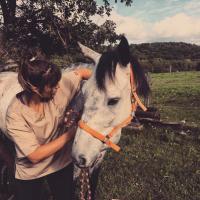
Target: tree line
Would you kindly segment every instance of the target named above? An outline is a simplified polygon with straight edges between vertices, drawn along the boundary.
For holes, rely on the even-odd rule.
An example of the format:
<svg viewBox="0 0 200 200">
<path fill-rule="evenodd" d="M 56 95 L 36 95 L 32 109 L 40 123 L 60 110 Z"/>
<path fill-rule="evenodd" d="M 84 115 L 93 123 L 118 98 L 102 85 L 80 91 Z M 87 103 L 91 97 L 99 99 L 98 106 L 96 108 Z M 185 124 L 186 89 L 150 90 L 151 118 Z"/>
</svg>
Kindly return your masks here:
<svg viewBox="0 0 200 200">
<path fill-rule="evenodd" d="M 157 42 L 159 43 L 155 43 L 133 44 L 131 46 L 131 53 L 137 56 L 139 61 L 145 69 L 147 71 L 158 73 L 159 72 L 172 72 L 181 71 L 200 70 L 200 46 L 193 44 L 189 44 L 181 42 Z"/>
<path fill-rule="evenodd" d="M 196 70 L 200 71 L 200 46 L 194 44 L 190 44 L 181 42 L 164 42 L 160 43 L 154 43 L 132 44 L 130 46 L 130 50 L 132 55 L 137 58 L 139 62 L 142 66 L 146 72 L 151 72 L 155 73 L 168 72 L 187 71 Z M 70 63 L 77 62 L 89 62 L 89 60 L 83 58 L 82 54 L 77 51 L 76 54 L 71 54 L 69 53 L 63 57 L 57 55 L 53 57 L 54 62 L 61 66 L 66 65 Z M 96 49 L 101 53 L 107 50 L 111 49 L 116 47 L 105 46 L 101 46 L 101 49 Z"/>
</svg>

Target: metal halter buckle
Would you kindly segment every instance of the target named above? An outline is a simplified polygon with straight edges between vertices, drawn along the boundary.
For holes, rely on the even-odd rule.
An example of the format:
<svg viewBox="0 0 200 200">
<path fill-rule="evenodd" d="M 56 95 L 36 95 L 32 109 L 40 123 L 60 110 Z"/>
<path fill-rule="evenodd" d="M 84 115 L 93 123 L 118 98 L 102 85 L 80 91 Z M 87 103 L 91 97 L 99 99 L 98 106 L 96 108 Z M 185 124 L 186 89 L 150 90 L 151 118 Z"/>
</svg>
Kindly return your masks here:
<svg viewBox="0 0 200 200">
<path fill-rule="evenodd" d="M 103 143 L 105 143 L 111 138 L 107 135 L 106 135 L 103 141 Z"/>
<path fill-rule="evenodd" d="M 133 117 L 135 117 L 135 112 L 133 110 L 131 113 L 132 118 Z"/>
<path fill-rule="evenodd" d="M 135 101 L 132 97 L 131 99 L 131 103 L 135 103 Z"/>
</svg>

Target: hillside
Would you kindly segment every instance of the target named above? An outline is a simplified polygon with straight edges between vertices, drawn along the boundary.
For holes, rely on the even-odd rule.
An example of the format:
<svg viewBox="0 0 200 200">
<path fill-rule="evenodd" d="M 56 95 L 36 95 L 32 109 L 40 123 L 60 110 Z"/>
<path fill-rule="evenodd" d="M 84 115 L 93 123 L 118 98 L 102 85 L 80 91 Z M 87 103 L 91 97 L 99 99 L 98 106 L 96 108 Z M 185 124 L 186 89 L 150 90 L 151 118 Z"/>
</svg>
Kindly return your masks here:
<svg viewBox="0 0 200 200">
<path fill-rule="evenodd" d="M 131 53 L 136 56 L 137 56 L 139 61 L 145 70 L 146 71 L 154 72 L 155 73 L 160 72 L 189 71 L 193 71 L 197 70 L 200 71 L 200 46 L 197 45 L 184 43 L 180 42 L 180 43 L 169 42 L 167 43 L 154 43 L 132 44 L 130 45 Z M 71 63 L 80 62 L 91 62 L 84 57 L 80 50 L 70 48 L 66 55 L 59 55 L 55 52 L 54 56 L 51 56 L 51 59 L 53 62 L 61 67 L 70 65 Z M 7 71 L 9 67 L 4 67 L 7 61 L 0 57 L 0 71 Z M 107 47 L 103 46 L 105 47 L 101 47 L 96 51 L 101 52 L 107 51 L 105 50 L 112 47 Z"/>
<path fill-rule="evenodd" d="M 131 44 L 131 50 L 132 54 L 137 56 L 140 62 L 145 69 L 152 72 L 162 72 L 177 71 L 181 71 L 200 70 L 200 46 L 192 44 L 189 44 L 181 42 L 176 43 L 174 42 L 168 42 L 166 43 L 146 43 L 135 45 L 137 44 Z"/>
</svg>

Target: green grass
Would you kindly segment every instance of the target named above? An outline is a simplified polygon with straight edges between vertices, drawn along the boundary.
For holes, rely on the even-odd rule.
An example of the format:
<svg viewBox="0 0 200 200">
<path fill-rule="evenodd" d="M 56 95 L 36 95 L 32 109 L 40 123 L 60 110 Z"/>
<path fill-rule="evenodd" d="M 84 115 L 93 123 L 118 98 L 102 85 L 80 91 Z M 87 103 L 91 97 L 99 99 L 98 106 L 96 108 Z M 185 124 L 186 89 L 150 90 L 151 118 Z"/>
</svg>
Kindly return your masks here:
<svg viewBox="0 0 200 200">
<path fill-rule="evenodd" d="M 97 194 L 97 200 L 109 200 L 113 199 L 128 200 L 200 200 L 200 131 L 196 128 L 196 132 L 191 130 L 174 130 L 170 128 L 160 128 L 149 125 L 145 125 L 144 131 L 137 131 L 123 130 L 123 134 L 120 143 L 123 150 L 119 154 L 110 150 L 103 163 L 101 172 Z M 199 126 L 200 118 L 200 72 L 180 72 L 182 73 L 162 74 L 152 74 L 152 105 L 158 107 L 161 113 L 162 119 L 170 121 L 177 121 L 186 120 L 186 123 L 191 126 Z"/>
<path fill-rule="evenodd" d="M 195 126 L 200 126 L 200 113 L 199 115 L 200 107 L 200 72 L 178 72 L 174 73 L 153 74 L 151 75 L 152 79 L 152 105 L 158 107 L 160 110 L 162 119 L 174 121 L 180 121 L 185 120 L 188 125 Z"/>
<path fill-rule="evenodd" d="M 98 200 L 120 199 L 121 200 L 144 200 L 142 199 L 151 200 L 149 199 L 158 200 L 195 200 L 200 199 L 200 140 L 196 137 L 192 136 L 189 132 L 188 135 L 180 135 L 179 132 L 171 129 L 167 129 L 152 127 L 147 125 L 144 130 L 140 132 L 134 131 L 124 131 L 120 144 L 123 150 L 123 151 L 118 154 L 114 152 L 110 151 L 107 156 L 103 164 L 103 168 L 101 172 L 98 190 Z"/>
<path fill-rule="evenodd" d="M 200 129 L 174 130 L 171 128 L 160 128 L 147 124 L 142 131 L 131 131 L 124 128 L 122 136 L 119 144 L 123 150 L 119 153 L 109 150 L 102 165 L 97 192 L 97 200 L 110 200 L 114 199 L 127 200 L 200 200 Z M 200 72 L 180 72 L 182 73 L 162 74 L 152 74 L 152 105 L 160 109 L 162 119 L 170 121 L 178 121 L 185 120 L 188 125 L 196 127 L 200 127 L 200 76 Z"/>
</svg>

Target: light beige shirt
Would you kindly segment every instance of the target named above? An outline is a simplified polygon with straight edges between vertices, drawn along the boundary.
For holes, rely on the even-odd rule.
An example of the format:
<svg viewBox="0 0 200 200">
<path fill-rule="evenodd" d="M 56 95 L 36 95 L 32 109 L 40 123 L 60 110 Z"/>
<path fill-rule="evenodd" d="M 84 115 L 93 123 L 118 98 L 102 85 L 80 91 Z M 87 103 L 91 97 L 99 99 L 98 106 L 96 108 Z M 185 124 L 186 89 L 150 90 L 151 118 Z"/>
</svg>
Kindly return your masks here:
<svg viewBox="0 0 200 200">
<path fill-rule="evenodd" d="M 67 144 L 60 150 L 55 154 L 43 160 L 38 163 L 34 164 L 29 161 L 26 156 L 33 152 L 37 148 L 41 145 L 48 143 L 59 136 L 63 132 L 61 126 L 63 120 L 64 112 L 67 106 L 79 88 L 81 77 L 73 72 L 66 72 L 62 74 L 60 85 L 54 97 L 51 101 L 44 103 L 44 115 L 39 114 L 31 108 L 25 105 L 16 97 L 12 101 L 7 110 L 6 123 L 8 134 L 11 139 L 15 144 L 16 154 L 16 167 L 15 178 L 25 180 L 35 179 L 49 174 L 57 171 L 63 168 L 68 165 L 71 161 L 71 143 L 73 142 Z"/>
</svg>

